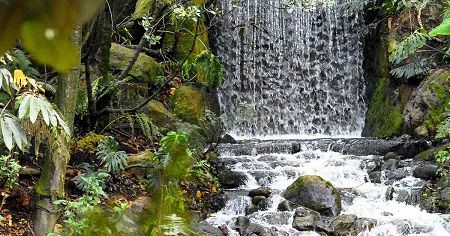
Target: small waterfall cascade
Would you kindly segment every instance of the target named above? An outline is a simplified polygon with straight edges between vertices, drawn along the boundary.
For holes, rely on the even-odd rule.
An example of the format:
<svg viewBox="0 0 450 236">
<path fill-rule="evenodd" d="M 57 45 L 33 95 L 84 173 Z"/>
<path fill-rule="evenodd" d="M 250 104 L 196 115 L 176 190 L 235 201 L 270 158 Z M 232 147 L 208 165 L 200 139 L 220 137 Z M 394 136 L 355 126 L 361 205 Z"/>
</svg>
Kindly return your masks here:
<svg viewBox="0 0 450 236">
<path fill-rule="evenodd" d="M 225 82 L 219 92 L 219 100 L 224 118 L 224 124 L 227 132 L 237 137 L 266 137 L 335 136 L 359 136 L 363 127 L 366 108 L 364 99 L 365 87 L 362 67 L 363 55 L 362 37 L 359 32 L 362 28 L 364 20 L 361 12 L 345 10 L 334 6 L 306 10 L 299 7 L 287 8 L 283 0 L 222 0 L 220 7 L 223 15 L 216 28 L 214 36 L 216 53 L 225 70 Z"/>
</svg>

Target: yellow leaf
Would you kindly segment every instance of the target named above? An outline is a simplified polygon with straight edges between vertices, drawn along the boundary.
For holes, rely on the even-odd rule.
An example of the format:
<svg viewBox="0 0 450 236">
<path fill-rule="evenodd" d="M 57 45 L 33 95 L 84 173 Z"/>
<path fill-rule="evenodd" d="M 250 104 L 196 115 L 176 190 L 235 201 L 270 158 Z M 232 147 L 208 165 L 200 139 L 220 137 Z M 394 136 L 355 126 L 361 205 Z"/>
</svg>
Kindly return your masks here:
<svg viewBox="0 0 450 236">
<path fill-rule="evenodd" d="M 214 185 L 211 189 L 212 194 L 213 193 L 216 193 L 217 191 L 217 189 Z"/>
<path fill-rule="evenodd" d="M 196 192 L 196 196 L 197 198 L 201 198 L 202 196 L 202 194 L 200 190 L 197 190 Z"/>
<path fill-rule="evenodd" d="M 27 79 L 22 70 L 15 70 L 14 73 L 14 82 L 18 88 L 21 88 L 27 85 Z"/>
</svg>

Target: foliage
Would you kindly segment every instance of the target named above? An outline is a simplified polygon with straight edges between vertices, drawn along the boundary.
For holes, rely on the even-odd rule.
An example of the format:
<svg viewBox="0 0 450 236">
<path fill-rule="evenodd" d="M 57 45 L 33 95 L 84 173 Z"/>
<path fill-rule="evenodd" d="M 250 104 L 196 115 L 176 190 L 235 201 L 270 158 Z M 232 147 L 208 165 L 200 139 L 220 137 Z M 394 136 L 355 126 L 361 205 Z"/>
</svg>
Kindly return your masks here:
<svg viewBox="0 0 450 236">
<path fill-rule="evenodd" d="M 441 24 L 437 26 L 429 32 L 429 35 L 432 37 L 442 36 L 446 36 L 450 35 L 450 1 L 447 2 L 448 6 L 444 13 L 443 19 Z"/>
<path fill-rule="evenodd" d="M 91 152 L 95 151 L 97 146 L 98 146 L 98 143 L 105 138 L 103 135 L 97 134 L 93 132 L 89 132 L 89 133 L 85 135 L 85 136 L 78 139 L 75 144 L 76 148 L 83 150 L 85 150 Z"/>
<path fill-rule="evenodd" d="M 213 86 L 211 85 L 217 86 L 222 84 L 224 76 L 222 65 L 218 61 L 216 57 L 208 50 L 204 50 L 204 51 L 197 55 L 193 57 L 188 58 L 182 65 L 183 71 L 184 76 L 189 77 L 206 77 L 207 81 L 204 82 L 209 86 Z"/>
<path fill-rule="evenodd" d="M 136 120 L 140 127 L 144 136 L 147 140 L 152 141 L 155 137 L 159 137 L 161 135 L 158 130 L 158 127 L 154 124 L 149 116 L 143 113 L 139 113 L 135 115 L 134 116 L 135 120 Z"/>
<path fill-rule="evenodd" d="M 53 203 L 59 205 L 64 205 L 64 215 L 65 219 L 64 222 L 66 226 L 65 229 L 68 231 L 63 233 L 63 235 L 84 235 L 84 230 L 89 227 L 92 222 L 88 218 L 84 217 L 89 213 L 95 210 L 95 207 L 101 203 L 102 198 L 106 198 L 108 197 L 102 188 L 102 184 L 105 179 L 109 177 L 109 174 L 105 173 L 98 173 L 100 174 L 79 177 L 83 183 L 81 188 L 84 190 L 85 194 L 76 200 L 58 200 Z"/>
<path fill-rule="evenodd" d="M 13 158 L 9 155 L 1 155 L 0 158 L 0 190 L 6 187 L 8 190 L 8 188 L 12 188 L 17 184 L 16 180 L 18 179 L 19 175 L 19 171 L 20 171 L 22 167 L 21 166 L 16 159 Z"/>
<path fill-rule="evenodd" d="M 430 62 L 429 58 L 418 58 L 413 56 L 411 62 L 391 70 L 390 73 L 396 77 L 401 78 L 403 77 L 408 79 L 414 76 L 419 75 L 425 74 L 429 72 L 431 67 L 429 66 L 433 63 L 431 62 Z"/>
<path fill-rule="evenodd" d="M 447 150 L 443 150 L 436 153 L 435 158 L 438 169 L 437 168 L 437 173 L 441 175 L 442 176 L 448 176 L 450 172 L 450 154 Z"/>
<path fill-rule="evenodd" d="M 409 36 L 399 44 L 397 48 L 393 51 L 389 57 L 389 61 L 396 64 L 402 61 L 407 58 L 411 55 L 415 53 L 418 49 L 422 48 L 426 43 L 426 37 L 422 34 L 418 32 L 415 32 Z"/>
<path fill-rule="evenodd" d="M 70 37 L 77 26 L 86 22 L 92 17 L 103 4 L 104 0 L 77 0 L 79 1 L 67 0 L 54 1 L 48 0 L 38 1 L 18 0 L 14 1 L 8 0 L 0 1 L 0 44 L 0 55 L 3 55 L 17 40 L 20 36 L 24 47 L 38 62 L 51 65 L 60 72 L 67 72 L 72 68 L 79 64 L 80 51 L 71 42 Z"/>
<path fill-rule="evenodd" d="M 100 141 L 98 146 L 96 155 L 98 159 L 100 159 L 102 165 L 103 163 L 109 172 L 114 173 L 124 170 L 127 165 L 127 161 L 128 157 L 125 151 L 119 151 L 119 145 L 117 141 L 112 136 L 108 136 Z"/>
<path fill-rule="evenodd" d="M 448 112 L 446 114 L 447 118 L 439 124 L 437 125 L 437 129 L 435 138 L 438 139 L 442 139 L 448 137 L 450 137 L 450 111 L 446 111 Z"/>
<path fill-rule="evenodd" d="M 22 50 L 16 48 L 8 52 L 2 57 L 0 57 L 0 64 L 4 64 L 3 67 L 10 71 L 19 70 L 21 70 L 30 77 L 36 79 L 40 76 L 40 74 L 36 69 L 32 67 L 32 63 L 31 62 Z"/>
</svg>

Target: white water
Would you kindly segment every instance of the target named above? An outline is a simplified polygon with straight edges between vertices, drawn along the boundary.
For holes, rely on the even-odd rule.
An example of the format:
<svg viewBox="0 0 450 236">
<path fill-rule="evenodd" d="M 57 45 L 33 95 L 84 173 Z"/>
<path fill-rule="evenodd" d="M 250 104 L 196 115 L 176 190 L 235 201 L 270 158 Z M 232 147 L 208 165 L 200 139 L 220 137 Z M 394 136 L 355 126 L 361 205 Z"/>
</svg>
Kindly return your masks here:
<svg viewBox="0 0 450 236">
<path fill-rule="evenodd" d="M 404 203 L 385 199 L 385 193 L 388 186 L 393 186 L 396 191 L 403 189 L 410 191 L 421 187 L 425 182 L 410 176 L 387 186 L 386 180 L 379 184 L 367 182 L 368 176 L 364 163 L 371 160 L 375 156 L 352 156 L 330 151 L 322 151 L 313 149 L 307 150 L 306 145 L 302 147 L 303 151 L 295 154 L 277 153 L 235 156 L 234 154 L 228 155 L 224 148 L 221 158 L 237 160 L 239 162 L 231 167 L 232 170 L 241 171 L 247 174 L 249 179 L 246 185 L 240 189 L 249 190 L 265 185 L 275 190 L 271 197 L 272 206 L 269 210 L 256 212 L 248 216 L 253 223 L 257 223 L 269 227 L 276 227 L 281 235 L 319 235 L 314 232 L 300 232 L 292 228 L 293 212 L 277 212 L 277 206 L 283 199 L 281 193 L 301 175 L 318 175 L 329 181 L 337 188 L 353 188 L 361 195 L 355 197 L 352 202 L 343 201 L 343 214 L 354 214 L 360 217 L 372 218 L 377 220 L 377 226 L 361 235 L 426 235 L 443 236 L 450 235 L 449 215 L 430 214 L 422 210 L 417 206 L 408 205 Z M 251 204 L 251 199 L 243 194 L 232 194 L 225 208 L 208 219 L 211 224 L 216 225 L 226 224 L 232 230 L 236 217 L 245 215 L 245 208 Z M 394 192 L 394 200 L 398 194 Z M 235 231 L 233 235 L 239 235 Z"/>
</svg>

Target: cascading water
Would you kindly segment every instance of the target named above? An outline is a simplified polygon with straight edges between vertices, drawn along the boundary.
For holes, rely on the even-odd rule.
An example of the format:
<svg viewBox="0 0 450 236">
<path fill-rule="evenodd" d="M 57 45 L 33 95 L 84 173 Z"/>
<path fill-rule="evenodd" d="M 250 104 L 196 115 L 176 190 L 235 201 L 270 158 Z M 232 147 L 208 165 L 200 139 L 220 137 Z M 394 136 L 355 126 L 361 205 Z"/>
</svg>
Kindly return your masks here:
<svg viewBox="0 0 450 236">
<path fill-rule="evenodd" d="M 289 137 L 296 136 L 359 136 L 364 125 L 364 117 L 366 106 L 364 101 L 365 89 L 362 66 L 362 37 L 358 33 L 364 22 L 361 12 L 350 12 L 331 7 L 303 10 L 298 7 L 287 9 L 282 0 L 245 0 L 241 1 L 223 0 L 221 6 L 224 16 L 215 32 L 217 54 L 225 69 L 226 79 L 219 93 L 219 99 L 224 117 L 224 124 L 227 131 L 237 137 L 269 137 L 284 135 Z"/>
<path fill-rule="evenodd" d="M 262 235 L 320 235 L 314 232 L 298 231 L 292 227 L 294 211 L 277 211 L 277 205 L 283 200 L 282 192 L 299 177 L 305 175 L 319 175 L 344 192 L 349 189 L 352 196 L 343 200 L 342 214 L 353 214 L 360 218 L 369 218 L 376 221 L 375 227 L 360 233 L 360 235 L 430 235 L 441 236 L 450 235 L 449 216 L 428 213 L 422 210 L 413 202 L 406 203 L 398 201 L 400 192 L 406 192 L 411 196 L 424 185 L 424 181 L 411 176 L 411 160 L 402 160 L 403 176 L 397 179 L 386 178 L 389 170 L 382 170 L 381 183 L 372 183 L 368 175 L 369 168 L 381 157 L 370 155 L 345 155 L 336 151 L 334 147 L 347 145 L 350 139 L 322 139 L 306 140 L 325 136 L 340 137 L 360 136 L 367 108 L 364 101 L 365 89 L 362 66 L 362 41 L 360 33 L 364 22 L 361 12 L 352 12 L 332 6 L 306 10 L 296 7 L 288 10 L 282 0 L 222 0 L 220 6 L 224 14 L 216 28 L 214 37 L 216 52 L 225 69 L 226 79 L 218 94 L 227 132 L 240 139 L 275 139 L 298 138 L 296 154 L 292 154 L 293 141 L 266 141 L 262 142 L 244 141 L 239 144 L 219 145 L 220 156 L 231 170 L 242 172 L 248 177 L 247 185 L 228 191 L 228 201 L 226 207 L 206 220 L 214 226 L 228 225 L 229 235 L 240 235 L 234 230 L 237 217 L 246 215 L 253 226 L 268 229 Z M 251 198 L 247 196 L 248 191 L 262 186 L 267 186 L 274 190 L 269 199 L 272 204 L 268 208 L 250 214 L 245 210 L 252 205 Z M 384 198 L 388 187 L 396 188 L 392 200 Z M 366 146 L 375 144 L 364 139 L 358 139 Z"/>
</svg>

